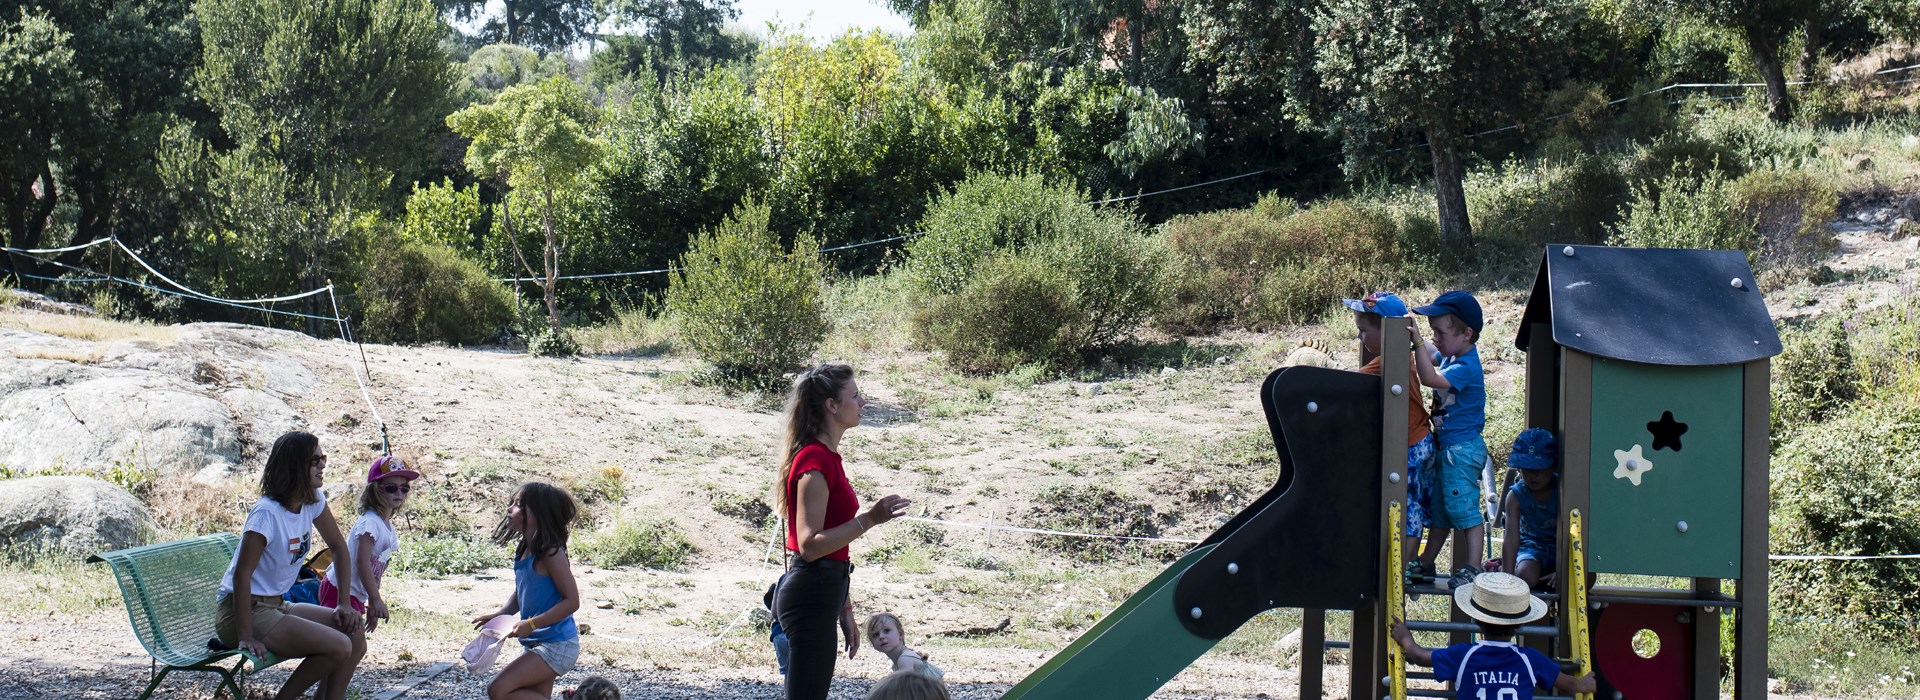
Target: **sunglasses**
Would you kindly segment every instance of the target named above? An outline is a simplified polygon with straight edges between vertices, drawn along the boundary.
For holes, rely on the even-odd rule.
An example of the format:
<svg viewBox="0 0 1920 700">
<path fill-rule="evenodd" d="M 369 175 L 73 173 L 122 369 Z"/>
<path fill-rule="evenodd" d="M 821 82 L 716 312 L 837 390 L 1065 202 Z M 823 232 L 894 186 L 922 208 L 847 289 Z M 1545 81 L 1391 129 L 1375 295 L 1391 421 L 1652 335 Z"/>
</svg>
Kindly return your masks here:
<svg viewBox="0 0 1920 700">
<path fill-rule="evenodd" d="M 410 493 L 411 488 L 411 484 L 379 484 L 381 490 L 389 494 L 396 493 L 405 494 Z"/>
<path fill-rule="evenodd" d="M 327 462 L 328 458 L 326 455 L 317 455 L 310 458 L 309 466 L 323 465 Z"/>
</svg>

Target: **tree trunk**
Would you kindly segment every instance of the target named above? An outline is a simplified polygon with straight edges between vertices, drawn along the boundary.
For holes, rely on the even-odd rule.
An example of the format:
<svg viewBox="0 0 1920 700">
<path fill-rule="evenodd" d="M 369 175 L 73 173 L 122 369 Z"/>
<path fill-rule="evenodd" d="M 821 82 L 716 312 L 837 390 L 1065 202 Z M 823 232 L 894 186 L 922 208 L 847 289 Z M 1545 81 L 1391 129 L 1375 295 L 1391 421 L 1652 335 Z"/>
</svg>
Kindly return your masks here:
<svg viewBox="0 0 1920 700">
<path fill-rule="evenodd" d="M 558 256 L 558 239 L 552 216 L 553 206 L 551 189 L 543 193 L 545 205 L 543 209 L 542 218 L 546 239 L 544 267 L 545 272 L 544 289 L 545 302 L 549 313 L 550 329 L 557 336 L 560 331 L 560 323 L 557 316 L 557 306 L 556 295 L 559 269 Z"/>
<path fill-rule="evenodd" d="M 1140 87 L 1144 85 L 1144 28 L 1143 24 L 1145 11 L 1139 16 L 1127 23 L 1131 53 L 1132 83 L 1134 87 Z"/>
<path fill-rule="evenodd" d="M 1803 22 L 1803 48 L 1800 60 L 1800 79 L 1804 81 L 1824 80 L 1825 76 L 1819 75 L 1819 55 L 1823 38 L 1822 32 L 1824 21 L 1817 2 L 1809 11 L 1809 15 Z"/>
<path fill-rule="evenodd" d="M 1460 138 L 1447 120 L 1437 120 L 1427 131 L 1433 165 L 1437 204 L 1438 223 L 1442 242 L 1449 246 L 1472 246 L 1472 236 L 1462 181 L 1462 168 L 1458 152 Z"/>
<path fill-rule="evenodd" d="M 1775 122 L 1784 123 L 1791 119 L 1791 105 L 1778 49 L 1778 39 L 1760 28 L 1749 25 L 1743 28 L 1743 34 L 1756 67 L 1766 86 L 1769 106 L 1768 117 Z"/>
</svg>

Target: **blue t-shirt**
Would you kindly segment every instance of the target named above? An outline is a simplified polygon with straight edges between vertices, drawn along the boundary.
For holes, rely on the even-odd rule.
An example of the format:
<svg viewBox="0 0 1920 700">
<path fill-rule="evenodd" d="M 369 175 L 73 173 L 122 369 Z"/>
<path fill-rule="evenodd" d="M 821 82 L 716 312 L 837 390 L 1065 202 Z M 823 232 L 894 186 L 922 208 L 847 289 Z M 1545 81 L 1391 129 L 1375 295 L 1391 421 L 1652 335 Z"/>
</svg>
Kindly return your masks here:
<svg viewBox="0 0 1920 700">
<path fill-rule="evenodd" d="M 1451 388 L 1435 391 L 1440 405 L 1431 415 L 1436 440 L 1441 447 L 1462 443 L 1480 436 L 1484 429 L 1486 396 L 1483 371 L 1477 349 L 1470 349 L 1464 354 L 1455 358 L 1443 358 L 1436 353 L 1434 360 L 1439 373 L 1448 380 Z"/>
<path fill-rule="evenodd" d="M 1516 481 L 1509 490 L 1514 496 L 1521 522 L 1519 529 L 1522 549 L 1530 549 L 1551 555 L 1557 548 L 1557 520 L 1559 508 L 1559 496 L 1557 478 L 1546 502 L 1536 501 L 1524 481 Z"/>
<path fill-rule="evenodd" d="M 546 612 L 563 600 L 552 578 L 539 572 L 534 568 L 535 556 L 530 555 L 514 561 L 516 596 L 520 607 L 519 616 L 523 619 L 530 619 Z M 578 630 L 572 615 L 554 624 L 538 628 L 520 641 L 529 646 L 539 643 L 574 640 L 578 638 Z"/>
<path fill-rule="evenodd" d="M 1536 686 L 1551 688 L 1560 673 L 1559 666 L 1547 655 L 1535 649 L 1522 647 L 1506 642 L 1481 641 L 1474 644 L 1458 644 L 1432 651 L 1433 668 L 1437 678 L 1452 681 L 1459 700 L 1532 700 Z"/>
</svg>

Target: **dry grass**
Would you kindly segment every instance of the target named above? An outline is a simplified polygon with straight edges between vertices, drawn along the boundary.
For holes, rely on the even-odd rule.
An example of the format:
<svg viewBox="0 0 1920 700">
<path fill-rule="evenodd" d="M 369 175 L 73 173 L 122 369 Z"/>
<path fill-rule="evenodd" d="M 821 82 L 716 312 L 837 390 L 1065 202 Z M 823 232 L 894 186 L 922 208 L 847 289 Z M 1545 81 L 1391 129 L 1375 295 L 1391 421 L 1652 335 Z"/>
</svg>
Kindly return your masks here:
<svg viewBox="0 0 1920 700">
<path fill-rule="evenodd" d="M 219 532 L 238 531 L 254 497 L 252 486 L 243 479 L 235 481 L 226 486 L 211 486 L 194 481 L 190 473 L 177 473 L 161 477 L 152 484 L 145 498 L 147 507 L 157 523 L 169 536 L 160 539 L 175 539 Z"/>
<path fill-rule="evenodd" d="M 13 328 L 74 339 L 98 342 L 131 341 L 170 345 L 179 337 L 177 328 L 142 322 L 126 322 L 90 317 L 42 313 L 11 308 L 0 309 L 0 327 Z"/>
<path fill-rule="evenodd" d="M 95 364 L 103 360 L 103 353 L 97 348 L 83 349 L 35 349 L 15 352 L 14 357 L 18 359 L 39 359 L 69 362 L 79 364 Z"/>
</svg>

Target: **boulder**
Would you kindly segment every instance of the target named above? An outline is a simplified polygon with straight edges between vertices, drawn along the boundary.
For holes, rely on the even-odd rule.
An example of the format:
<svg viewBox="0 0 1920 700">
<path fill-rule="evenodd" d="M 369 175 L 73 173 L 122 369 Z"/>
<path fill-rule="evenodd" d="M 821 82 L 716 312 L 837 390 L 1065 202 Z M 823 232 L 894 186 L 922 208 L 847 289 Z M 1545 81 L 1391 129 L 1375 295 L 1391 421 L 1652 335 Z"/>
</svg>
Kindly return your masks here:
<svg viewBox="0 0 1920 700">
<path fill-rule="evenodd" d="M 147 543 L 155 529 L 153 520 L 143 505 L 133 496 L 115 485 L 93 478 L 73 476 L 44 476 L 0 482 L 0 545 L 61 552 L 80 558 L 100 552 L 136 546 Z"/>
</svg>

